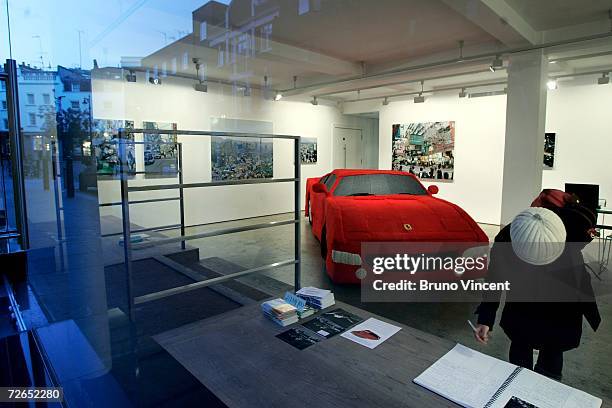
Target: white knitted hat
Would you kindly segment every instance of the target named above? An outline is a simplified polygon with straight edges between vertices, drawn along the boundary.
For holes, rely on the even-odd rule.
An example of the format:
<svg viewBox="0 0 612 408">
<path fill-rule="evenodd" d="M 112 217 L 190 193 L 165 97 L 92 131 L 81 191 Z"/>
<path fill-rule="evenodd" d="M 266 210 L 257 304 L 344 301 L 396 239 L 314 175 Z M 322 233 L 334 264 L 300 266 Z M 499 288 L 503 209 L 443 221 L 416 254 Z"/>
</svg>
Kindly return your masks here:
<svg viewBox="0 0 612 408">
<path fill-rule="evenodd" d="M 534 265 L 545 265 L 554 262 L 563 252 L 565 247 L 566 235 L 565 227 L 560 217 L 552 211 L 548 209 L 536 207 L 531 207 L 519 213 L 511 223 L 510 232 L 512 243 L 512 247 L 516 255 L 525 262 Z"/>
</svg>

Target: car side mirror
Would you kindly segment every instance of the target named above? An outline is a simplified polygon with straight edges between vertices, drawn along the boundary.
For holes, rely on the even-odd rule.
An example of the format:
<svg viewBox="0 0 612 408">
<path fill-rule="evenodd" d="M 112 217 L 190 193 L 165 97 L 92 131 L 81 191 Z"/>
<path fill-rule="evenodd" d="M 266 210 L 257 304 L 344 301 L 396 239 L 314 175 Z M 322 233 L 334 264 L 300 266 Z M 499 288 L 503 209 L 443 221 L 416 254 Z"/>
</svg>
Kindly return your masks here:
<svg viewBox="0 0 612 408">
<path fill-rule="evenodd" d="M 428 192 L 432 195 L 438 194 L 439 190 L 438 186 L 434 185 L 430 185 L 427 189 Z"/>
<path fill-rule="evenodd" d="M 319 182 L 315 184 L 314 184 L 312 188 L 313 192 L 317 193 L 321 193 L 328 194 L 328 190 L 325 184 Z"/>
</svg>

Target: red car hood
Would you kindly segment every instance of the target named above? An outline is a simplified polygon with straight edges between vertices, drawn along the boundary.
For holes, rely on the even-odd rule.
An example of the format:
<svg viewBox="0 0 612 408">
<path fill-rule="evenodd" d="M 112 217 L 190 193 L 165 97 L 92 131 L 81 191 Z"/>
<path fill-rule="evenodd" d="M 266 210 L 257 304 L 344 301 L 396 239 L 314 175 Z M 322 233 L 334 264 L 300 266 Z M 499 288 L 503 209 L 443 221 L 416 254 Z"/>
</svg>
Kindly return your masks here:
<svg viewBox="0 0 612 408">
<path fill-rule="evenodd" d="M 330 205 L 338 212 L 340 223 L 339 228 L 344 236 L 342 240 L 403 241 L 421 241 L 425 242 L 454 241 L 488 242 L 486 235 L 471 217 L 460 208 L 452 203 L 426 195 L 418 196 L 400 195 L 390 196 L 342 197 L 330 197 Z"/>
</svg>

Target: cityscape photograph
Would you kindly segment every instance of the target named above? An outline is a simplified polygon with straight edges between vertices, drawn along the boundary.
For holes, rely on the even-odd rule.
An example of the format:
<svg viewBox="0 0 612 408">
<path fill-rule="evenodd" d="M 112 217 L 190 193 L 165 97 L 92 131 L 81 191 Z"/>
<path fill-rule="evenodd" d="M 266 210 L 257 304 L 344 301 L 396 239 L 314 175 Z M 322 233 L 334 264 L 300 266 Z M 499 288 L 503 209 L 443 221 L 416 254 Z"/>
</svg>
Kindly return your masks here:
<svg viewBox="0 0 612 408">
<path fill-rule="evenodd" d="M 212 180 L 216 181 L 223 180 L 255 179 L 262 178 L 273 178 L 273 145 L 272 140 L 261 138 L 255 141 L 244 138 L 234 137 L 213 137 L 212 142 Z"/>
</svg>

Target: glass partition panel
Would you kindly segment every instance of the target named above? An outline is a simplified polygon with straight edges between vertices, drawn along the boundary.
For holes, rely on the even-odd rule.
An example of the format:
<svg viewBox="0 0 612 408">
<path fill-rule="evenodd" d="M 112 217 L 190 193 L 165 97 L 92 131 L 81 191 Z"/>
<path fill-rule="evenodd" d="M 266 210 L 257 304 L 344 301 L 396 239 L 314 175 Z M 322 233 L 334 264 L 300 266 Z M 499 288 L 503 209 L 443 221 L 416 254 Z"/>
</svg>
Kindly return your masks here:
<svg viewBox="0 0 612 408">
<path fill-rule="evenodd" d="M 518 0 L 503 2 L 526 18 L 509 21 L 481 2 L 471 2 L 467 10 L 448 1 L 428 0 L 87 0 L 0 0 L 0 58 L 15 62 L 20 155 L 9 150 L 5 105 L 0 106 L 0 234 L 10 231 L 19 211 L 12 198 L 13 162 L 22 166 L 28 236 L 29 305 L 23 308 L 28 327 L 36 329 L 69 399 L 75 406 L 222 405 L 205 385 L 156 342 L 159 334 L 295 289 L 296 282 L 333 289 L 339 298 L 361 306 L 359 287 L 334 283 L 333 252 L 357 256 L 361 241 L 327 248 L 322 194 L 316 201 L 306 190 L 337 167 L 410 171 L 425 183 L 439 183 L 439 197 L 457 204 L 482 224 L 506 224 L 518 205 L 530 205 L 526 192 L 567 182 L 601 184 L 601 198 L 610 197 L 609 145 L 607 112 L 609 73 L 612 69 L 612 44 L 606 7 L 568 5 L 563 16 L 546 17 L 555 10 Z M 363 233 L 386 214 L 365 214 L 346 235 Z M 433 231 L 465 225 L 445 217 Z M 337 269 L 354 281 L 356 265 L 344 265 Z M 588 106 L 580 120 L 564 120 L 583 107 Z M 543 124 L 558 135 L 545 143 Z M 399 305 L 391 317 L 409 321 Z M 310 207 L 310 225 L 299 211 Z M 430 193 L 401 199 L 432 199 Z M 549 167 L 544 172 L 539 160 L 544 154 Z M 535 154 L 517 154 L 529 145 Z M 566 167 L 577 159 L 584 160 L 579 167 Z M 504 163 L 518 163 L 513 174 Z M 234 280 L 225 276 L 245 272 Z"/>
</svg>

